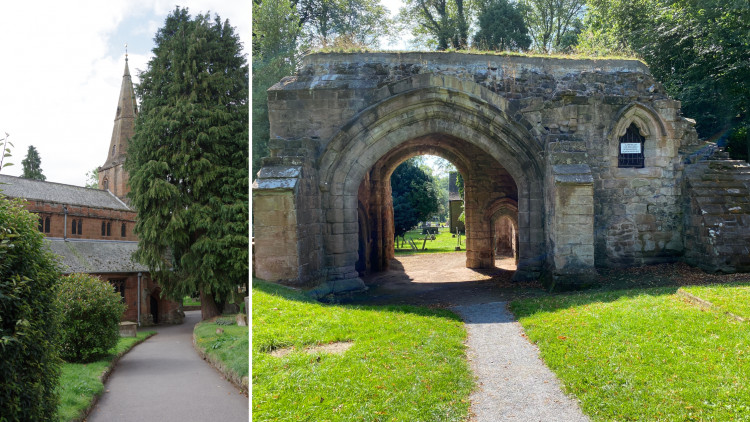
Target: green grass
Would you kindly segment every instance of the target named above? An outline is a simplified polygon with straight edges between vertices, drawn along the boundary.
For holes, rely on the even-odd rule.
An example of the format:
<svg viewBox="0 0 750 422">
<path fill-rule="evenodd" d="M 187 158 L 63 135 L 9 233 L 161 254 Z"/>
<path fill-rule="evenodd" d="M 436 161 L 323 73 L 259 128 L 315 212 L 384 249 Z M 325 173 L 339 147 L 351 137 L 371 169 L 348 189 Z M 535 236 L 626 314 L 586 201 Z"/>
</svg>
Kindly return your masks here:
<svg viewBox="0 0 750 422">
<path fill-rule="evenodd" d="M 750 319 L 750 283 L 743 283 L 723 284 L 717 285 L 683 287 L 682 290 L 700 298 L 708 301 L 722 310 L 739 316 L 746 319 Z"/>
<path fill-rule="evenodd" d="M 301 293 L 265 282 L 253 280 L 252 404 L 253 419 L 259 421 L 305 420 L 348 421 L 464 421 L 468 414 L 468 396 L 472 387 L 472 375 L 465 359 L 465 331 L 459 317 L 447 311 L 406 306 L 368 307 L 325 305 L 311 300 Z M 341 354 L 304 352 L 305 347 L 344 341 L 353 342 L 351 348 Z M 270 351 L 293 346 L 293 352 L 281 357 L 271 356 Z"/>
<path fill-rule="evenodd" d="M 242 327 L 235 325 L 220 325 L 214 322 L 204 321 L 196 325 L 194 332 L 197 344 L 205 353 L 222 363 L 225 370 L 229 370 L 236 378 L 241 380 L 244 377 L 248 377 L 249 369 L 249 330 L 247 326 Z M 223 334 L 216 334 L 217 328 L 223 329 Z M 224 318 L 231 321 L 236 318 Z"/>
<path fill-rule="evenodd" d="M 100 360 L 85 364 L 71 363 L 63 363 L 61 370 L 60 382 L 58 388 L 60 395 L 60 401 L 57 418 L 58 421 L 65 422 L 79 418 L 84 411 L 89 407 L 94 397 L 102 393 L 104 387 L 99 378 L 115 358 L 124 354 L 141 341 L 154 334 L 154 331 L 138 332 L 137 337 L 120 338 L 117 345 L 109 356 Z"/>
<path fill-rule="evenodd" d="M 457 245 L 457 239 L 451 234 L 447 228 L 442 228 L 435 240 L 427 240 L 424 251 L 421 249 L 426 235 L 422 235 L 420 230 L 413 230 L 406 233 L 405 239 L 413 239 L 418 249 L 416 252 L 406 243 L 400 250 L 397 246 L 395 250 L 395 255 L 399 256 L 406 255 L 430 253 L 457 252 L 455 248 Z M 461 251 L 465 251 L 465 236 L 461 236 Z M 398 247 L 402 243 L 399 238 Z"/>
<path fill-rule="evenodd" d="M 185 296 L 183 299 L 183 306 L 201 306 L 201 304 L 199 300 L 193 299 L 193 298 L 189 296 Z"/>
<path fill-rule="evenodd" d="M 513 301 L 511 308 L 523 326 L 530 340 L 538 345 L 543 359 L 562 381 L 566 391 L 576 396 L 581 402 L 583 411 L 596 421 L 655 420 L 673 421 L 708 420 L 724 421 L 750 420 L 750 325 L 736 321 L 719 312 L 706 311 L 690 304 L 675 294 L 676 287 L 585 293 Z"/>
</svg>

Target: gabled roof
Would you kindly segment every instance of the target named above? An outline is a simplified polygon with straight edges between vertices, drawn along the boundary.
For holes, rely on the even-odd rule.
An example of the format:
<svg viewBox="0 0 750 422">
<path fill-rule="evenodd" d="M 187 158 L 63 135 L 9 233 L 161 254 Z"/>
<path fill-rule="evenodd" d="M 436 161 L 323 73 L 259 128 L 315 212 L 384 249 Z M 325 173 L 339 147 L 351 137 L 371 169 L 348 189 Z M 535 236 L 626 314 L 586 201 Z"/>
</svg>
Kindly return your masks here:
<svg viewBox="0 0 750 422">
<path fill-rule="evenodd" d="M 147 267 L 134 261 L 131 257 L 137 248 L 138 241 L 130 241 L 92 240 L 76 239 L 46 238 L 45 242 L 53 253 L 59 257 L 61 271 L 66 274 L 71 273 L 122 273 L 149 272 Z"/>
<path fill-rule="evenodd" d="M 129 207 L 113 194 L 108 191 L 50 182 L 28 179 L 0 174 L 0 193 L 6 196 L 16 198 L 23 198 L 29 200 L 38 200 L 63 204 L 103 208 L 126 211 L 132 211 Z"/>
</svg>

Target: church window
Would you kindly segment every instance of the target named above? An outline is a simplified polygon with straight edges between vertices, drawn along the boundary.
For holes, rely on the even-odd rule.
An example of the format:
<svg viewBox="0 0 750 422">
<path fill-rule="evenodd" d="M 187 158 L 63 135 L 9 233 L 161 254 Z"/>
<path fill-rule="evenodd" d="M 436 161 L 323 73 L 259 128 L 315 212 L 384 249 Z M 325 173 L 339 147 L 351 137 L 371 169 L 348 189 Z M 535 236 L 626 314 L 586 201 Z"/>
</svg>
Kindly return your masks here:
<svg viewBox="0 0 750 422">
<path fill-rule="evenodd" d="M 78 234 L 81 235 L 82 233 L 82 219 L 78 219 Z"/>
<path fill-rule="evenodd" d="M 106 177 L 103 181 L 103 188 L 104 190 L 108 190 L 109 188 L 108 178 L 107 180 Z"/>
<path fill-rule="evenodd" d="M 101 235 L 104 236 L 106 235 L 106 222 L 103 221 L 102 223 L 101 230 Z"/>
<path fill-rule="evenodd" d="M 77 235 L 77 223 L 75 219 L 73 219 L 72 222 L 72 228 L 71 233 L 75 235 L 76 233 Z"/>
<path fill-rule="evenodd" d="M 121 228 L 121 237 L 126 237 L 126 224 L 124 223 L 122 223 Z"/>
<path fill-rule="evenodd" d="M 50 233 L 50 218 L 48 215 L 45 219 L 45 233 Z"/>
<path fill-rule="evenodd" d="M 111 236 L 111 223 L 109 222 L 107 222 L 106 227 L 106 236 Z"/>
<path fill-rule="evenodd" d="M 39 224 L 38 228 L 40 232 L 43 232 L 44 230 L 44 221 L 42 216 L 39 216 Z"/>
<path fill-rule="evenodd" d="M 631 123 L 626 132 L 619 140 L 618 168 L 644 168 L 644 148 L 645 138 L 640 133 L 636 125 Z"/>
<path fill-rule="evenodd" d="M 112 279 L 108 280 L 111 284 L 116 292 L 120 294 L 123 302 L 125 301 L 125 279 Z"/>
</svg>

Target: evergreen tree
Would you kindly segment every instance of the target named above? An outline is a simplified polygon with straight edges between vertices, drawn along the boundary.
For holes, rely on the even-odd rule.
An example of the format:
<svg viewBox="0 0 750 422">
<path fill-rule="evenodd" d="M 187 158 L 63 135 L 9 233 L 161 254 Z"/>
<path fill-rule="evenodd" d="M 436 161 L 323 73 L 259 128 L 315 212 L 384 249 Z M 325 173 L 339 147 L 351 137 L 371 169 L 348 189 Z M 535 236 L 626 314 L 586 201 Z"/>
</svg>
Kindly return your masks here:
<svg viewBox="0 0 750 422">
<path fill-rule="evenodd" d="M 399 165 L 393 173 L 390 180 L 394 207 L 395 236 L 402 236 L 421 221 L 426 221 L 439 211 L 438 187 L 432 177 L 419 166 L 418 159 L 412 158 Z"/>
<path fill-rule="evenodd" d="M 522 12 L 517 5 L 509 3 L 508 0 L 491 0 L 482 9 L 478 18 L 479 30 L 474 37 L 474 44 L 481 49 L 520 51 L 527 50 L 531 44 L 531 39 L 528 34 L 528 29 L 524 21 Z"/>
<path fill-rule="evenodd" d="M 44 181 L 47 178 L 42 174 L 41 165 L 41 160 L 37 150 L 33 145 L 30 145 L 25 159 L 22 160 L 23 172 L 21 177 L 29 179 Z"/>
<path fill-rule="evenodd" d="M 177 7 L 168 17 L 154 38 L 156 46 L 136 92 L 141 99 L 141 109 L 130 145 L 126 168 L 130 173 L 131 205 L 139 213 L 135 231 L 140 238 L 136 259 L 148 266 L 167 296 L 174 298 L 200 291 L 203 320 L 218 315 L 223 304 L 239 286 L 248 284 L 248 183 L 249 177 L 248 134 L 248 67 L 241 51 L 241 44 L 229 22 L 203 15 L 192 18 L 187 10 Z"/>
</svg>

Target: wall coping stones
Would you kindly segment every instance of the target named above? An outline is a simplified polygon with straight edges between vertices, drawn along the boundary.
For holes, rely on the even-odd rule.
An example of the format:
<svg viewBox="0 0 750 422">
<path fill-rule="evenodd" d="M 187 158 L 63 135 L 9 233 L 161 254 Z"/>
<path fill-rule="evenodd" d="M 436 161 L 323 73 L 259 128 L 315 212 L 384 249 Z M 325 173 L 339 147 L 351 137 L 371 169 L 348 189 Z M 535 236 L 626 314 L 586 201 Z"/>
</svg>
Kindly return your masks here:
<svg viewBox="0 0 750 422">
<path fill-rule="evenodd" d="M 301 166 L 263 166 L 258 174 L 258 178 L 253 183 L 252 190 L 273 190 L 286 191 L 296 189 L 300 178 L 301 170 Z"/>
</svg>

